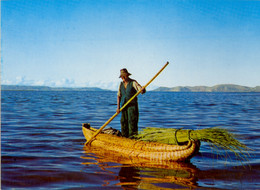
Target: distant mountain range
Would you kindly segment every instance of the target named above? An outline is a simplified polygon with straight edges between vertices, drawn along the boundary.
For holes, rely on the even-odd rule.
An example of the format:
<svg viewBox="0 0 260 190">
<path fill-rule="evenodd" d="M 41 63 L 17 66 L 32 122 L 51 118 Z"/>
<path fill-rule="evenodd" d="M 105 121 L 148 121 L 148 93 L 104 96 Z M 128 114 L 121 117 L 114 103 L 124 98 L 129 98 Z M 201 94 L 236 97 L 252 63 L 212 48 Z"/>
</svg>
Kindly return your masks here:
<svg viewBox="0 0 260 190">
<path fill-rule="evenodd" d="M 160 87 L 154 90 L 154 91 L 158 91 L 177 92 L 260 92 L 260 86 L 252 87 L 243 86 L 231 84 L 219 84 L 221 85 L 216 85 L 211 87 L 205 86 L 196 86 L 192 87 L 188 86 L 179 86 L 170 88 L 166 87 Z"/>
<path fill-rule="evenodd" d="M 80 88 L 64 87 L 57 87 L 39 86 L 29 86 L 11 85 L 1 85 L 1 90 L 4 91 L 109 91 L 100 88 L 94 87 L 84 87 Z"/>
<path fill-rule="evenodd" d="M 211 87 L 205 86 L 193 86 L 195 87 L 187 86 L 179 86 L 170 88 L 168 87 L 160 87 L 152 91 L 176 92 L 260 92 L 260 86 L 252 87 L 243 86 L 230 84 L 222 84 L 220 85 L 216 85 Z M 10 85 L 2 85 L 1 88 L 2 91 L 110 91 L 108 90 L 107 90 L 95 87 L 84 87 L 80 88 L 66 87 L 58 87 L 38 86 L 30 86 Z"/>
</svg>

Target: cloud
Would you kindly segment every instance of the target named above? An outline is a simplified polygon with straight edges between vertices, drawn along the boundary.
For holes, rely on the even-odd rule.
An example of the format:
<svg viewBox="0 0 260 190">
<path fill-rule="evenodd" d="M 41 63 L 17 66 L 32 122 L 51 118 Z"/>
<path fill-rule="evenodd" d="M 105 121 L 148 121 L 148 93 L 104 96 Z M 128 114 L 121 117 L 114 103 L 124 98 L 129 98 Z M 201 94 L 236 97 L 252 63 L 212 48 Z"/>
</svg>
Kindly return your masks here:
<svg viewBox="0 0 260 190">
<path fill-rule="evenodd" d="M 10 79 L 6 79 L 2 80 L 2 84 L 5 85 L 20 85 L 37 86 L 42 86 L 59 87 L 74 87 L 76 85 L 74 80 L 72 79 L 64 78 L 60 80 L 56 81 L 50 80 L 35 80 L 29 79 L 24 76 L 19 76 L 11 80 Z"/>
<path fill-rule="evenodd" d="M 106 82 L 104 81 L 98 81 L 96 82 L 85 82 L 83 86 L 88 87 L 96 87 L 104 89 L 113 90 L 117 90 L 118 88 L 119 82 L 113 81 Z"/>
<path fill-rule="evenodd" d="M 55 86 L 60 87 L 74 87 L 76 85 L 74 79 L 72 79 L 64 78 L 60 80 L 55 82 Z"/>
<path fill-rule="evenodd" d="M 35 83 L 31 80 L 27 80 L 26 77 L 22 76 L 19 76 L 11 80 L 9 79 L 4 79 L 0 82 L 4 85 L 32 85 L 32 83 Z"/>
</svg>

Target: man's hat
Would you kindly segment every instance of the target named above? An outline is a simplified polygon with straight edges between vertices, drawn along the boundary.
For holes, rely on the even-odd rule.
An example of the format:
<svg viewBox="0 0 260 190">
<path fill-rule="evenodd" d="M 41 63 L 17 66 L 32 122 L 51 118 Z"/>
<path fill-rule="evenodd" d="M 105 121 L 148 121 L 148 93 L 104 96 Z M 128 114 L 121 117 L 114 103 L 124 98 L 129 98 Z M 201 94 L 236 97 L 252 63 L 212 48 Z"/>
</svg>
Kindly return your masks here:
<svg viewBox="0 0 260 190">
<path fill-rule="evenodd" d="M 130 72 L 129 74 L 126 68 L 124 68 L 120 70 L 120 74 L 119 78 L 121 78 L 123 76 L 128 76 L 132 74 Z"/>
</svg>

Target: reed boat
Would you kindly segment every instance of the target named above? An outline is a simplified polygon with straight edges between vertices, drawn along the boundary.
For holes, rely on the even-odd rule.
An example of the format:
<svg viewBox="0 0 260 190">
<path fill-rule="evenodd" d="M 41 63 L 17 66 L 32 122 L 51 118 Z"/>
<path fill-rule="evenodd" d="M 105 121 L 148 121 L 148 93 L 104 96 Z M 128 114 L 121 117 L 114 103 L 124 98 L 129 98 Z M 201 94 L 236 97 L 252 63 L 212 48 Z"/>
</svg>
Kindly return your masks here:
<svg viewBox="0 0 260 190">
<path fill-rule="evenodd" d="M 200 146 L 200 141 L 196 140 L 190 140 L 186 142 L 181 145 L 172 145 L 155 142 L 138 141 L 136 140 L 123 137 L 119 137 L 115 135 L 101 133 L 95 137 L 93 141 L 89 144 L 89 146 L 101 148 L 107 151 L 115 152 L 120 154 L 120 156 L 125 157 L 132 159 L 143 159 L 148 160 L 154 162 L 164 162 L 166 161 L 171 162 L 184 162 L 189 161 L 192 157 L 196 155 L 199 150 Z M 89 140 L 94 134 L 98 130 L 87 124 L 82 124 L 82 130 L 86 140 Z"/>
</svg>

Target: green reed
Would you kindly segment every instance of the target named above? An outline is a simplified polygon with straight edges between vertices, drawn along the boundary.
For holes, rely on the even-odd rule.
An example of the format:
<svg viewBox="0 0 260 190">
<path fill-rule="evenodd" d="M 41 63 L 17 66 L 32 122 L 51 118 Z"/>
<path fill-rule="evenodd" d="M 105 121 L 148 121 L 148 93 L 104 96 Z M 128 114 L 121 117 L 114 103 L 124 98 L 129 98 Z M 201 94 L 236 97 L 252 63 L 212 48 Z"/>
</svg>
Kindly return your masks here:
<svg viewBox="0 0 260 190">
<path fill-rule="evenodd" d="M 175 145 L 186 142 L 190 140 L 197 140 L 209 143 L 216 151 L 221 149 L 230 151 L 234 153 L 238 158 L 243 160 L 247 158 L 249 148 L 236 139 L 236 136 L 226 129 L 218 127 L 208 128 L 195 130 L 181 129 L 161 128 L 149 127 L 144 129 L 137 135 L 134 137 L 138 140 L 156 142 Z"/>
</svg>

